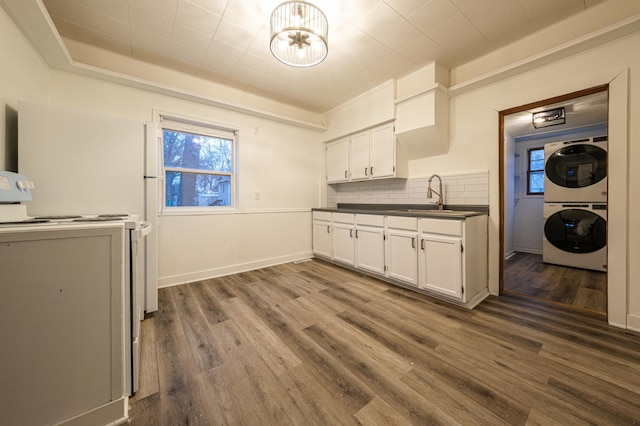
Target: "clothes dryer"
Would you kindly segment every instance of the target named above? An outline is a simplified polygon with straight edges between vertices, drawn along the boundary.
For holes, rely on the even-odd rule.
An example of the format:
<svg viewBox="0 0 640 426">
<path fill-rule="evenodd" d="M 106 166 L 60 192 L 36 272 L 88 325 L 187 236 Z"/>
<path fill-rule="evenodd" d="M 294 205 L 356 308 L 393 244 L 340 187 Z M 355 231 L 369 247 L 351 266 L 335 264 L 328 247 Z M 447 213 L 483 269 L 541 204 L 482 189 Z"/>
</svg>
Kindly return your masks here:
<svg viewBox="0 0 640 426">
<path fill-rule="evenodd" d="M 600 271 L 607 271 L 607 205 L 595 203 L 545 203 L 543 208 L 544 222 L 543 245 L 543 262 L 548 263 Z"/>
<path fill-rule="evenodd" d="M 544 147 L 545 157 L 544 202 L 572 202 L 607 203 L 607 136 L 598 137 L 561 142 L 547 143 Z"/>
</svg>

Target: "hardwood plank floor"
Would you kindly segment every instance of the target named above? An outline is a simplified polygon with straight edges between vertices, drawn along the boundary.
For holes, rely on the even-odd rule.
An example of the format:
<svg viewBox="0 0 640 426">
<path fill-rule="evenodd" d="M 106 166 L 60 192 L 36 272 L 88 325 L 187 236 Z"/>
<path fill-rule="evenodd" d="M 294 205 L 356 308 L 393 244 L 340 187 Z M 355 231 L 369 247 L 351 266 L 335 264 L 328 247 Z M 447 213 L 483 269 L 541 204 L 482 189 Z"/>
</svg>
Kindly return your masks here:
<svg viewBox="0 0 640 426">
<path fill-rule="evenodd" d="M 504 290 L 572 306 L 606 315 L 607 305 L 607 273 L 542 263 L 542 255 L 529 253 L 517 252 L 514 256 L 504 262 Z"/>
<path fill-rule="evenodd" d="M 131 425 L 433 425 L 615 425 L 640 423 L 640 334 L 607 326 L 602 316 L 514 295 L 491 297 L 471 311 L 317 260 L 299 264 L 290 264 L 159 290 L 160 310 L 142 323 L 141 388 L 131 402 Z"/>
</svg>

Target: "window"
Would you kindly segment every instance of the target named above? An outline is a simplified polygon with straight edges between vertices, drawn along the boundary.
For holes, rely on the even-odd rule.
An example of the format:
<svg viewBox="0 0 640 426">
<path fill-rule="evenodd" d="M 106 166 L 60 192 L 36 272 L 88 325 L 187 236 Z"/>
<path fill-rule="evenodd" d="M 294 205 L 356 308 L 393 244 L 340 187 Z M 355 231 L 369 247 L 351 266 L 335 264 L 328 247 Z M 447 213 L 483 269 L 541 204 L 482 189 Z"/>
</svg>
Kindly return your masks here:
<svg viewBox="0 0 640 426">
<path fill-rule="evenodd" d="M 210 207 L 215 208 L 235 206 L 236 168 L 235 165 L 236 137 L 235 132 L 219 129 L 197 126 L 176 122 L 163 122 L 162 130 L 163 146 L 163 155 L 165 182 L 165 206 L 169 208 L 180 207 Z"/>
<path fill-rule="evenodd" d="M 528 164 L 527 195 L 535 195 L 544 194 L 544 148 L 534 148 L 528 150 Z"/>
</svg>

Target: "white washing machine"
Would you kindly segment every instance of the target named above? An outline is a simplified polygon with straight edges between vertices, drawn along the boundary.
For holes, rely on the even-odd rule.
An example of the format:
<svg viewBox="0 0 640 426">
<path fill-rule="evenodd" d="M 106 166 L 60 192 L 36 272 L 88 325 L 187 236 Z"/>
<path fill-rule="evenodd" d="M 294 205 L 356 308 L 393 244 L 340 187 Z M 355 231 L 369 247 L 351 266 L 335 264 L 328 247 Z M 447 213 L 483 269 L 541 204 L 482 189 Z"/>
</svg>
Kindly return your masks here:
<svg viewBox="0 0 640 426">
<path fill-rule="evenodd" d="M 545 157 L 544 196 L 544 202 L 570 202 L 607 203 L 607 136 L 602 136 L 569 141 L 549 143 L 544 145 Z"/>
<path fill-rule="evenodd" d="M 544 219 L 543 246 L 543 261 L 547 263 L 593 270 L 598 271 L 607 271 L 607 204 L 603 203 L 545 203 L 543 211 Z"/>
</svg>

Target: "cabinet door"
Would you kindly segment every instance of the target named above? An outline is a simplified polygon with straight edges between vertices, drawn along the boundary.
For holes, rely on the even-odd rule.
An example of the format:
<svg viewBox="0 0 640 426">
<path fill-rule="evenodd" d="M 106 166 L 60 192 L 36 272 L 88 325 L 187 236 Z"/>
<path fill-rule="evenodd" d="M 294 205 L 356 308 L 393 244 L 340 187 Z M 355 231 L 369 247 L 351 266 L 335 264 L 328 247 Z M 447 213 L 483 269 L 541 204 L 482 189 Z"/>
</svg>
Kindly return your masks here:
<svg viewBox="0 0 640 426">
<path fill-rule="evenodd" d="M 369 156 L 370 133 L 368 131 L 352 136 L 350 141 L 351 145 L 351 180 L 358 180 L 369 179 L 370 175 L 369 164 L 370 159 Z"/>
<path fill-rule="evenodd" d="M 395 148 L 396 144 L 393 124 L 390 124 L 371 130 L 370 153 L 370 168 L 369 173 L 371 178 L 393 177 L 395 174 Z"/>
<path fill-rule="evenodd" d="M 333 226 L 333 259 L 350 265 L 354 265 L 355 254 L 354 231 L 354 227 L 352 224 L 334 223 Z"/>
<path fill-rule="evenodd" d="M 332 244 L 331 223 L 324 221 L 313 221 L 313 253 L 319 255 L 327 257 L 332 257 Z"/>
<path fill-rule="evenodd" d="M 384 229 L 376 227 L 364 227 L 358 226 L 356 229 L 356 267 L 380 274 L 384 274 Z"/>
<path fill-rule="evenodd" d="M 462 299 L 462 239 L 460 238 L 428 234 L 422 234 L 420 243 L 419 280 L 419 287 L 437 292 L 455 298 Z"/>
<path fill-rule="evenodd" d="M 416 286 L 418 285 L 418 260 L 417 256 L 418 250 L 418 236 L 417 232 L 406 231 L 389 229 L 387 240 L 387 276 Z"/>
<path fill-rule="evenodd" d="M 345 138 L 345 139 L 330 143 L 326 145 L 326 161 L 327 183 L 345 182 L 349 180 L 349 140 Z"/>
</svg>

